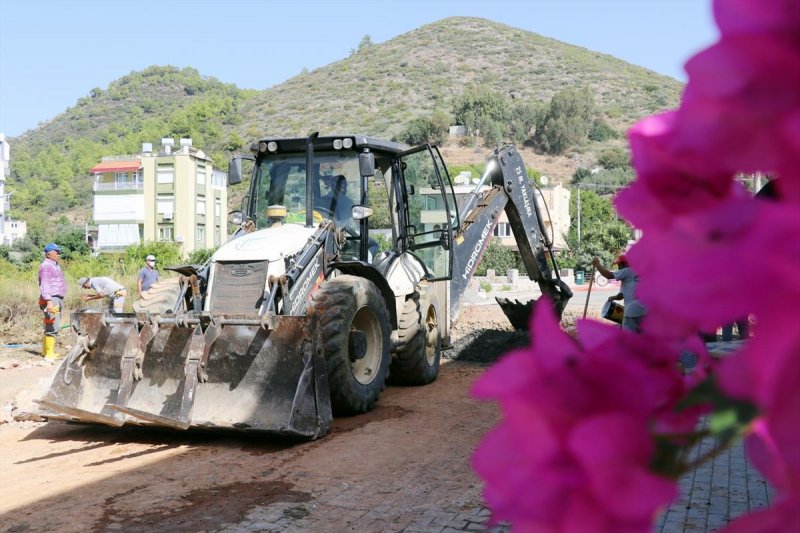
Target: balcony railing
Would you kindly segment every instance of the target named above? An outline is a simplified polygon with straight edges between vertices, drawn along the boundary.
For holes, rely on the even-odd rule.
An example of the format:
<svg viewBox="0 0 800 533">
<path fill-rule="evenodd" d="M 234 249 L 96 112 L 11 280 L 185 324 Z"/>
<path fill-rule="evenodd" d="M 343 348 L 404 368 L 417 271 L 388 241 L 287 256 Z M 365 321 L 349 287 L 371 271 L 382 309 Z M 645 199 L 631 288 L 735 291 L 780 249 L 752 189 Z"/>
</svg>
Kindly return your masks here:
<svg viewBox="0 0 800 533">
<path fill-rule="evenodd" d="M 132 190 L 143 190 L 143 182 L 100 182 L 94 184 L 94 191 L 109 191 Z"/>
</svg>

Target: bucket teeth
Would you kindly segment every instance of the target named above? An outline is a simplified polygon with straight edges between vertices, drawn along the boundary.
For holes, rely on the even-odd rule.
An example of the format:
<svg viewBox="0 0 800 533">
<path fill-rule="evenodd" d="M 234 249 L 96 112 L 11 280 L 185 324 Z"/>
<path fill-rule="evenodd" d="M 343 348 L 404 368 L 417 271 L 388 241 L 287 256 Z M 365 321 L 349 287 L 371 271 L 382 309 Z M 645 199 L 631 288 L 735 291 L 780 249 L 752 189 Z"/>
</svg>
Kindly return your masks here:
<svg viewBox="0 0 800 533">
<path fill-rule="evenodd" d="M 180 386 L 181 402 L 177 409 L 172 405 L 166 404 L 166 411 L 158 414 L 132 408 L 126 405 L 130 396 L 130 388 L 125 386 L 131 383 L 132 370 L 130 366 L 132 362 L 122 368 L 124 380 L 118 395 L 118 400 L 113 404 L 107 406 L 120 412 L 156 425 L 179 429 L 187 429 L 191 424 L 191 417 L 198 380 L 201 359 L 205 351 L 205 337 L 202 327 L 198 324 L 194 329 L 187 347 L 185 351 L 184 376 Z M 124 389 L 126 395 L 122 395 Z"/>
<path fill-rule="evenodd" d="M 146 421 L 158 426 L 167 427 L 175 429 L 185 430 L 189 428 L 190 424 L 190 420 L 180 420 L 154 414 L 123 406 L 109 404 L 108 406 L 113 409 L 124 415 L 128 415 L 132 417 Z"/>
<path fill-rule="evenodd" d="M 47 400 L 35 400 L 35 402 L 45 408 L 77 419 L 82 422 L 87 422 L 98 423 L 120 428 L 125 422 L 125 414 L 121 412 L 114 413 L 110 415 L 106 415 L 102 413 L 96 413 L 73 407 L 64 406 Z"/>
<path fill-rule="evenodd" d="M 293 317 L 195 314 L 155 316 L 85 312 L 73 314 L 77 335 L 76 348 L 55 373 L 50 387 L 39 402 L 44 416 L 119 427 L 126 424 L 155 426 L 177 430 L 196 428 L 266 432 L 312 438 L 324 435 L 330 425 L 331 413 L 325 358 L 319 346 L 320 332 L 314 328 L 313 317 Z"/>
<path fill-rule="evenodd" d="M 523 331 L 527 330 L 535 301 L 531 301 L 523 303 L 515 299 L 514 301 L 496 296 L 496 300 L 516 331 Z"/>
</svg>

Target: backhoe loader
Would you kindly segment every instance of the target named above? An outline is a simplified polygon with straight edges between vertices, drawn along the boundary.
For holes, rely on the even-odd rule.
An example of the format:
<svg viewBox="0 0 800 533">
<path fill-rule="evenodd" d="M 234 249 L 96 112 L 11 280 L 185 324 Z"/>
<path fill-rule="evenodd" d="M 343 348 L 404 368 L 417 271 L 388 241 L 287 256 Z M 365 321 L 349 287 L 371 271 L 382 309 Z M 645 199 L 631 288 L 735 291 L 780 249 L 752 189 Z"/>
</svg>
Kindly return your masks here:
<svg viewBox="0 0 800 533">
<path fill-rule="evenodd" d="M 195 428 L 267 432 L 312 439 L 326 434 L 333 415 L 359 414 L 372 409 L 386 383 L 421 386 L 437 379 L 442 346 L 450 343 L 450 327 L 457 319 L 462 297 L 491 239 L 501 211 L 505 210 L 530 279 L 535 280 L 559 317 L 571 293 L 558 275 L 531 184 L 520 155 L 512 145 L 503 145 L 488 155 L 486 171 L 473 191 L 458 202 L 439 148 L 428 144 L 415 147 L 359 135 L 313 136 L 306 138 L 266 138 L 253 145 L 251 154 L 233 157 L 229 165 L 229 184 L 242 182 L 242 161 L 252 161 L 253 170 L 242 210 L 230 213 L 239 230 L 205 264 L 174 267 L 181 275 L 171 286 L 156 290 L 160 296 L 130 314 L 81 310 L 71 315 L 77 343 L 60 366 L 40 403 L 50 417 L 118 426 L 136 424 L 182 429 Z M 380 251 L 370 219 L 376 205 L 388 205 L 391 249 Z M 501 303 L 514 324 L 524 327 L 531 305 Z"/>
</svg>

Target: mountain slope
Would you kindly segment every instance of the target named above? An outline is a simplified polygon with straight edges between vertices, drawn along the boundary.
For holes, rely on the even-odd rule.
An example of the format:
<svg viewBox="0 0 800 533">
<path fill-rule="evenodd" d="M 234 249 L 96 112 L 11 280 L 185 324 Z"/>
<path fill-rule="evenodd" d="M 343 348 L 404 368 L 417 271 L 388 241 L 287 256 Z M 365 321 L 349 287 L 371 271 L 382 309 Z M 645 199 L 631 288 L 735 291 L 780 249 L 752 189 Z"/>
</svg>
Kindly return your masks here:
<svg viewBox="0 0 800 533">
<path fill-rule="evenodd" d="M 629 64 L 615 58 L 487 20 L 471 18 L 449 18 L 422 27 L 379 45 L 367 46 L 347 58 L 311 72 L 302 74 L 255 96 L 244 110 L 243 124 L 254 130 L 272 135 L 304 135 L 315 127 L 329 126 L 338 131 L 357 131 L 378 135 L 397 134 L 409 120 L 437 109 L 449 110 L 452 100 L 470 85 L 487 87 L 516 99 L 546 102 L 559 90 L 579 86 L 590 87 L 601 111 L 621 125 L 628 125 L 638 118 L 664 108 L 677 105 L 682 84 L 676 80 Z"/>
</svg>

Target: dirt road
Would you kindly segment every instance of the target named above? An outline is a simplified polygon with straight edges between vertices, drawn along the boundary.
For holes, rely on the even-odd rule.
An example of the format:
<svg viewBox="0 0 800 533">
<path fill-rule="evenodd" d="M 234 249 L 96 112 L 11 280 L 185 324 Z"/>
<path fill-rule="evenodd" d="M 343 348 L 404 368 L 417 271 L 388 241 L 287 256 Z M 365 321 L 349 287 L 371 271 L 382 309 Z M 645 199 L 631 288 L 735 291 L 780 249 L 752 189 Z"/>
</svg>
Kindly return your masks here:
<svg viewBox="0 0 800 533">
<path fill-rule="evenodd" d="M 481 485 L 469 467 L 470 456 L 481 436 L 498 421 L 495 406 L 469 399 L 470 386 L 492 360 L 512 346 L 525 343 L 525 336 L 511 331 L 497 305 L 467 306 L 454 336 L 458 339 L 436 381 L 427 387 L 388 387 L 374 411 L 362 416 L 336 419 L 328 436 L 313 442 L 292 442 L 259 436 L 185 433 L 136 428 L 117 429 L 60 422 L 11 422 L 0 426 L 0 467 L 4 477 L 0 491 L 0 531 L 427 531 L 484 529 L 488 514 L 480 499 Z M 19 366 L 0 370 L 2 397 L 16 389 L 18 403 L 40 389 L 53 367 Z"/>
</svg>

